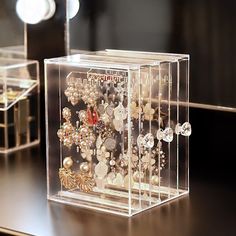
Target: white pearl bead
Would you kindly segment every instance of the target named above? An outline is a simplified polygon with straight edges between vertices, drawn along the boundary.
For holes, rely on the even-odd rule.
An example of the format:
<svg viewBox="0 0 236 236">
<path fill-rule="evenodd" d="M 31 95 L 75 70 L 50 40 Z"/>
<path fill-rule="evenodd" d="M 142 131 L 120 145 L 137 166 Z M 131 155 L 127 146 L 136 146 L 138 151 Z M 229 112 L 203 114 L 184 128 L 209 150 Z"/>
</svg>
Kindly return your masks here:
<svg viewBox="0 0 236 236">
<path fill-rule="evenodd" d="M 64 168 L 68 169 L 69 168 L 73 165 L 73 159 L 72 161 L 71 157 L 67 157 L 63 160 L 63 164 Z"/>
<path fill-rule="evenodd" d="M 151 178 L 151 184 L 156 185 L 160 184 L 159 183 L 159 177 L 157 175 L 153 175 Z"/>
<path fill-rule="evenodd" d="M 82 172 L 88 172 L 89 170 L 89 164 L 87 162 L 83 162 L 82 164 L 81 162 L 80 169 Z"/>
</svg>

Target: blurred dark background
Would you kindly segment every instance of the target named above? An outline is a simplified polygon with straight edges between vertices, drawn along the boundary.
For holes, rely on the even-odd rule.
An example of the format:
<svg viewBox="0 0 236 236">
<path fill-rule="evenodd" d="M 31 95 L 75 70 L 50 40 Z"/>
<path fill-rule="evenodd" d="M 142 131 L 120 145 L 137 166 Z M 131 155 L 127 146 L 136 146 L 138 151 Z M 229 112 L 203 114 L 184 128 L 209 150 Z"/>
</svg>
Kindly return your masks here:
<svg viewBox="0 0 236 236">
<path fill-rule="evenodd" d="M 80 10 L 77 16 L 71 20 L 70 26 L 71 44 L 71 48 L 91 50 L 96 50 L 110 48 L 119 49 L 139 50 L 161 52 L 186 53 L 190 54 L 191 59 L 190 88 L 190 100 L 193 102 L 226 106 L 232 106 L 236 107 L 236 66 L 236 29 L 235 25 L 236 21 L 236 0 L 171 0 L 104 0 L 80 0 L 81 6 Z"/>
<path fill-rule="evenodd" d="M 15 6 L 16 0 L 1 0 L 0 3 L 0 47 L 6 47 L 10 46 L 23 45 L 24 43 L 24 25 L 22 21 L 20 21 L 17 15 L 15 10 Z"/>
<path fill-rule="evenodd" d="M 80 9 L 78 14 L 70 22 L 70 49 L 100 50 L 108 48 L 119 49 L 139 50 L 159 52 L 188 53 L 191 59 L 190 70 L 190 102 L 236 107 L 236 94 L 235 90 L 236 86 L 236 26 L 236 0 L 230 0 L 148 0 L 144 1 L 140 0 L 80 0 Z M 23 24 L 16 15 L 15 10 L 15 4 L 16 0 L 2 0 L 0 6 L 0 47 L 18 45 L 24 43 L 23 28 Z M 59 39 L 59 38 L 54 36 L 51 43 L 52 47 Z M 52 34 L 53 29 L 47 29 L 47 34 Z M 57 2 L 63 2 L 63 0 L 57 0 Z M 36 26 L 33 28 L 38 28 L 41 26 Z"/>
</svg>

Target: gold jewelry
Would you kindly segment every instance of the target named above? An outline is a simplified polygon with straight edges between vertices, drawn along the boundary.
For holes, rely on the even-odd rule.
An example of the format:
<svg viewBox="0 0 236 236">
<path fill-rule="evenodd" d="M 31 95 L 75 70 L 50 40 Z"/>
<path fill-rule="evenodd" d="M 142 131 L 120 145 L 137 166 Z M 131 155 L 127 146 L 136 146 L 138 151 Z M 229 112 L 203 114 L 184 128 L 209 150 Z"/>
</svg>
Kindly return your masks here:
<svg viewBox="0 0 236 236">
<path fill-rule="evenodd" d="M 92 191 L 94 186 L 95 186 L 95 182 L 91 175 L 92 174 L 78 173 L 76 176 L 77 183 L 77 187 L 82 191 L 84 192 L 88 192 Z"/>
<path fill-rule="evenodd" d="M 73 159 L 72 161 L 71 157 L 66 157 L 63 161 L 63 167 L 59 169 L 59 178 L 61 182 L 62 186 L 69 190 L 79 188 L 81 191 L 86 192 L 92 191 L 93 187 L 95 186 L 95 182 L 90 173 L 87 173 L 90 171 L 89 164 L 86 162 L 81 163 L 80 168 L 80 172 L 76 173 L 70 169 L 73 164 Z"/>
<path fill-rule="evenodd" d="M 12 90 L 14 89 L 8 88 L 6 92 L 3 92 L 0 96 L 0 104 L 6 103 L 5 102 L 5 100 L 9 102 L 13 101 L 21 94 L 19 93 L 21 92 L 17 91 Z"/>
<path fill-rule="evenodd" d="M 153 116 L 155 112 L 156 111 L 152 108 L 150 103 L 148 103 L 144 106 L 143 110 L 144 114 L 144 119 L 147 120 L 153 120 Z"/>
<path fill-rule="evenodd" d="M 63 161 L 63 165 L 64 167 L 59 169 L 59 178 L 61 182 L 61 183 L 65 188 L 70 190 L 76 188 L 77 186 L 76 176 L 75 172 L 70 169 L 70 168 L 73 164 L 73 159 L 72 161 L 71 157 L 66 157 Z"/>
</svg>

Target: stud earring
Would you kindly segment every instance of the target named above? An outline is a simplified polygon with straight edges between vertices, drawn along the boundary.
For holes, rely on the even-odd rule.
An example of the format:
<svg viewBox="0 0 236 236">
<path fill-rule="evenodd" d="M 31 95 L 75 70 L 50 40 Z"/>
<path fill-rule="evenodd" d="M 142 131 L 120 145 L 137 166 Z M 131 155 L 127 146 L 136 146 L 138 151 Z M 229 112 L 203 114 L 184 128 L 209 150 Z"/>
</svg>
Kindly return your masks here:
<svg viewBox="0 0 236 236">
<path fill-rule="evenodd" d="M 178 136 L 180 134 L 187 137 L 191 135 L 192 131 L 191 124 L 188 122 L 183 123 L 182 126 L 179 122 L 176 126 L 175 128 L 175 132 Z"/>
<path fill-rule="evenodd" d="M 174 133 L 172 129 L 168 127 L 169 128 L 164 129 L 166 130 L 160 129 L 158 129 L 156 136 L 159 141 L 161 140 L 165 140 L 164 141 L 169 143 L 173 141 L 173 135 Z"/>
<path fill-rule="evenodd" d="M 137 140 L 137 144 L 140 149 L 142 146 L 146 148 L 152 148 L 154 145 L 154 137 L 151 133 L 147 133 L 144 137 L 141 133 L 138 137 Z"/>
</svg>

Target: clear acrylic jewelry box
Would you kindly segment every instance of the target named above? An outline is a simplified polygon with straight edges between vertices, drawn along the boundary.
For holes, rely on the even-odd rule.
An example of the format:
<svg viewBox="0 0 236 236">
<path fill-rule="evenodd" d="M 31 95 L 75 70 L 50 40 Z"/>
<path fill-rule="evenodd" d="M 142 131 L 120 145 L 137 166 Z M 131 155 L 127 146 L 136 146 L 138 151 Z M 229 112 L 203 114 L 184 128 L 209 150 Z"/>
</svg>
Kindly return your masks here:
<svg viewBox="0 0 236 236">
<path fill-rule="evenodd" d="M 121 55 L 117 52 L 112 55 L 104 51 L 85 55 L 81 54 L 65 57 L 45 60 L 47 147 L 47 173 L 48 199 L 62 203 L 84 207 L 127 216 L 131 216 L 142 211 L 188 193 L 189 189 L 188 172 L 188 140 L 191 130 L 188 118 L 188 69 L 189 57 L 185 55 L 159 54 L 146 54 L 139 56 L 134 52 L 127 52 L 127 56 Z"/>
<path fill-rule="evenodd" d="M 0 153 L 6 153 L 33 145 L 38 144 L 40 139 L 39 134 L 39 75 L 38 62 L 36 61 L 21 59 L 16 59 L 0 58 Z"/>
</svg>

